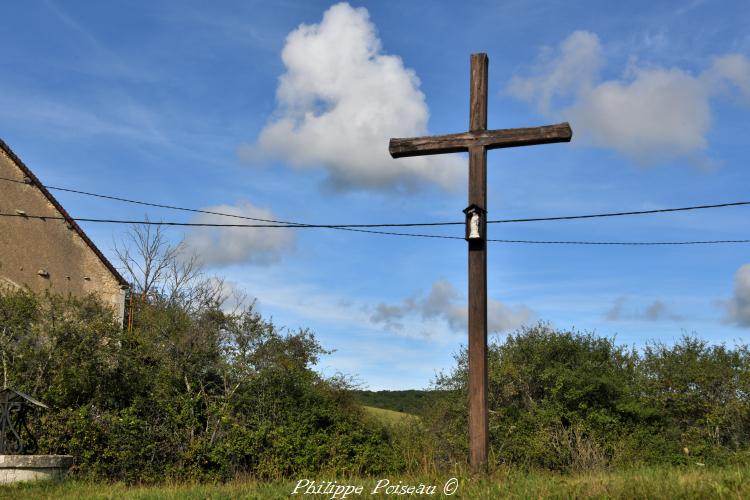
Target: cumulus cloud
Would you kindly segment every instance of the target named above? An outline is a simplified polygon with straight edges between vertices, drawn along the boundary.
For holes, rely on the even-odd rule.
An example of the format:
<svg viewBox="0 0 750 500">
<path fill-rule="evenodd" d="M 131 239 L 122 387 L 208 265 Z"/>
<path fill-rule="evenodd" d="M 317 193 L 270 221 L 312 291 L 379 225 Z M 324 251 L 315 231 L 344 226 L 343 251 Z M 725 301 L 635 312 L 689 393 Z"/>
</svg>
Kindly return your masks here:
<svg viewBox="0 0 750 500">
<path fill-rule="evenodd" d="M 383 54 L 380 40 L 365 8 L 354 8 L 345 2 L 329 7 L 319 24 L 301 25 L 287 37 L 281 58 L 287 70 L 280 78 L 277 94 L 277 110 L 254 144 L 240 147 L 240 156 L 254 164 L 268 157 L 287 161 L 291 167 L 301 169 L 324 167 L 328 174 L 328 185 L 337 189 L 374 189 L 413 188 L 421 181 L 428 181 L 452 189 L 464 174 L 465 166 L 454 156 L 417 157 L 393 160 L 387 152 L 389 138 L 426 135 L 429 112 L 424 97 L 419 88 L 419 81 L 414 71 L 405 67 L 399 56 Z"/>
<path fill-rule="evenodd" d="M 708 145 L 706 136 L 711 126 L 711 98 L 721 94 L 736 94 L 741 102 L 750 104 L 750 60 L 741 54 L 729 54 L 718 58 L 697 76 L 679 68 L 641 67 L 631 61 L 619 79 L 601 80 L 598 75 L 604 62 L 599 38 L 591 32 L 577 31 L 564 40 L 556 50 L 547 48 L 542 51 L 533 74 L 526 77 L 514 77 L 506 88 L 510 95 L 534 104 L 541 113 L 560 119 L 569 119 L 579 140 L 597 146 L 611 148 L 643 164 L 649 164 L 683 157 L 703 165 L 710 164 L 704 153 Z"/>
<path fill-rule="evenodd" d="M 735 275 L 735 281 L 734 294 L 728 304 L 727 319 L 730 322 L 742 327 L 750 327 L 750 264 L 745 264 L 738 269 Z"/>
<path fill-rule="evenodd" d="M 221 266 L 239 263 L 270 264 L 278 261 L 284 251 L 292 247 L 294 239 L 291 229 L 251 228 L 212 227 L 210 228 L 196 228 L 186 236 L 185 243 L 188 250 L 198 255 L 201 261 L 207 265 Z M 257 207 L 246 200 L 236 205 L 219 205 L 205 208 L 204 210 L 260 219 L 274 220 L 275 217 L 271 210 Z M 200 214 L 191 221 L 197 223 L 253 223 L 253 221 L 230 218 L 208 214 Z"/>
<path fill-rule="evenodd" d="M 426 297 L 410 297 L 398 304 L 378 304 L 370 319 L 374 324 L 381 324 L 392 330 L 403 330 L 404 326 L 402 320 L 408 316 L 413 315 L 421 316 L 424 320 L 435 319 L 441 319 L 446 321 L 451 330 L 458 332 L 466 332 L 468 321 L 468 313 L 466 304 L 462 299 L 461 294 L 448 282 L 444 280 L 437 280 L 432 286 Z M 515 307 L 509 307 L 496 300 L 488 299 L 488 332 L 500 332 L 514 329 L 531 320 L 532 314 L 528 307 L 522 305 Z"/>
</svg>

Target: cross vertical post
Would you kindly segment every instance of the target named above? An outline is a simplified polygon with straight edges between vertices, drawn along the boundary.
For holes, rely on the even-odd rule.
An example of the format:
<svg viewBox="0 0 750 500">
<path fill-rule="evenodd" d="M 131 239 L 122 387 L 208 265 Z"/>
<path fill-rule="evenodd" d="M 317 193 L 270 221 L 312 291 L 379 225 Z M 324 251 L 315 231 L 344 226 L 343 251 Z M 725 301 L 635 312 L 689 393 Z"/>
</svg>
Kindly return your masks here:
<svg viewBox="0 0 750 500">
<path fill-rule="evenodd" d="M 468 240 L 468 393 L 469 417 L 470 465 L 475 472 L 486 464 L 488 452 L 487 364 L 487 270 L 486 229 L 480 228 L 480 238 Z M 484 132 L 487 128 L 487 102 L 488 58 L 486 54 L 472 54 L 471 59 L 470 104 L 470 132 Z M 486 212 L 486 149 L 482 146 L 470 146 L 469 151 L 469 205 L 475 205 Z"/>
<path fill-rule="evenodd" d="M 469 377 L 468 384 L 470 463 L 473 472 L 481 472 L 487 465 L 489 443 L 488 419 L 487 364 L 487 289 L 486 212 L 487 185 L 486 152 L 491 149 L 526 146 L 571 141 L 572 131 L 568 123 L 528 128 L 487 130 L 488 58 L 485 53 L 471 54 L 470 105 L 470 123 L 468 132 L 444 135 L 408 138 L 391 138 L 389 145 L 389 152 L 393 158 L 460 152 L 469 152 L 469 207 L 464 211 L 480 217 L 478 234 L 474 235 L 467 227 L 468 253 L 468 360 Z"/>
</svg>

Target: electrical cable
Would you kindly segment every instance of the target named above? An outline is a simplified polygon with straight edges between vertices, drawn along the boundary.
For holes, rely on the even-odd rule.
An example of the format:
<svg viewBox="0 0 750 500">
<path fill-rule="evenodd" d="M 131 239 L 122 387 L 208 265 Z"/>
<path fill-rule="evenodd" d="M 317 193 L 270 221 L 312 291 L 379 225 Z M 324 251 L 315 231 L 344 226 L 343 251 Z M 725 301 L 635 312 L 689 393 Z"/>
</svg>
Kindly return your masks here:
<svg viewBox="0 0 750 500">
<path fill-rule="evenodd" d="M 527 222 L 548 221 L 567 220 L 597 218 L 636 215 L 646 215 L 651 214 L 706 209 L 750 205 L 750 201 L 735 202 L 716 204 L 691 206 L 674 208 L 658 209 L 638 211 L 614 212 L 582 215 L 533 218 L 512 219 L 500 220 L 488 220 L 487 223 L 508 223 Z"/>
<path fill-rule="evenodd" d="M 730 240 L 707 240 L 652 242 L 613 242 L 591 241 L 519 240 L 495 239 L 487 239 L 488 242 L 533 244 L 571 245 L 646 246 L 689 245 L 724 244 L 750 243 L 750 239 Z M 209 223 L 196 223 L 128 220 L 83 218 L 71 218 L 77 222 L 156 225 L 164 226 L 211 227 L 246 228 L 334 228 L 338 226 L 322 225 L 283 225 L 261 224 L 231 224 Z M 365 230 L 352 228 L 352 231 L 368 233 L 401 236 L 464 240 L 462 237 L 442 235 L 434 235 Z M 27 219 L 46 220 L 68 220 L 60 216 L 41 216 L 25 214 L 16 214 L 0 213 L 0 217 L 18 217 Z"/>
<path fill-rule="evenodd" d="M 750 243 L 750 239 L 740 240 L 706 240 L 684 241 L 638 242 L 613 242 L 591 241 L 552 241 L 530 240 L 510 240 L 488 239 L 488 242 L 531 244 L 573 245 L 588 245 L 611 246 L 664 246 L 687 245 L 727 244 Z"/>
<path fill-rule="evenodd" d="M 287 225 L 297 227 L 323 227 L 333 229 L 394 227 L 418 227 L 464 225 L 464 222 L 398 223 L 370 224 L 308 224 L 289 221 L 255 218 L 247 216 L 232 214 L 200 209 L 196 209 L 136 200 L 61 187 L 44 185 L 45 188 L 55 190 L 123 202 L 168 209 L 228 217 L 267 223 Z M 643 215 L 674 212 L 750 205 L 750 201 L 740 201 L 727 203 L 700 205 L 672 208 L 637 211 L 628 211 L 578 215 L 512 219 L 488 220 L 486 224 L 513 223 L 568 220 L 598 218 L 637 215 Z M 24 184 L 29 184 L 24 181 L 0 177 L 0 180 Z"/>
</svg>

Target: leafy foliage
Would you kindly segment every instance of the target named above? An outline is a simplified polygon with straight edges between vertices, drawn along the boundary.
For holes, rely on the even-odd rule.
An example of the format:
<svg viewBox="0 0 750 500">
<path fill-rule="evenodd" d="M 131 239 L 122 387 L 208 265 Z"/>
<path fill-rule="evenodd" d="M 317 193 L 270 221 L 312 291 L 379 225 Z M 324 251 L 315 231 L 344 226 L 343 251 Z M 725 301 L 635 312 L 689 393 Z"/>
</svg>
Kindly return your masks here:
<svg viewBox="0 0 750 500">
<path fill-rule="evenodd" d="M 420 414 L 427 407 L 430 400 L 430 395 L 429 391 L 419 390 L 402 390 L 398 391 L 382 390 L 378 391 L 360 390 L 355 390 L 353 393 L 355 397 L 362 405 L 405 413 Z"/>
<path fill-rule="evenodd" d="M 186 308 L 172 300 L 145 300 L 139 304 L 132 331 L 126 332 L 113 320 L 111 312 L 92 297 L 83 300 L 48 296 L 43 299 L 22 291 L 0 294 L 0 326 L 6 384 L 33 395 L 51 407 L 50 411 L 36 413 L 30 426 L 37 432 L 39 452 L 69 454 L 76 457 L 75 473 L 82 477 L 135 482 L 162 480 L 166 477 L 227 479 L 243 472 L 260 477 L 282 477 L 306 472 L 329 471 L 351 474 L 381 473 L 401 468 L 403 463 L 390 444 L 386 428 L 365 421 L 360 408 L 353 402 L 344 378 L 324 379 L 310 368 L 326 352 L 309 330 L 282 333 L 250 307 L 236 314 L 223 313 L 217 302 Z"/>
<path fill-rule="evenodd" d="M 345 377 L 323 378 L 311 368 L 326 352 L 308 329 L 283 333 L 249 306 L 232 314 L 222 311 L 216 293 L 191 293 L 185 302 L 179 294 L 141 296 L 134 309 L 133 331 L 123 330 L 108 309 L 92 298 L 38 297 L 23 291 L 0 293 L 0 347 L 5 384 L 42 399 L 52 410 L 35 413 L 30 424 L 38 436 L 38 453 L 70 453 L 76 457 L 75 474 L 82 478 L 142 482 L 176 479 L 226 479 L 246 474 L 259 478 L 289 478 L 305 473 L 368 475 L 408 471 L 431 475 L 462 465 L 467 455 L 467 359 L 465 350 L 457 355 L 454 369 L 437 377 L 432 391 L 399 394 L 357 393 L 395 404 L 420 403 L 419 417 L 386 424 L 364 413 Z M 689 336 L 672 345 L 653 342 L 641 350 L 627 349 L 591 333 L 559 331 L 541 323 L 489 345 L 489 391 L 492 464 L 570 471 L 639 464 L 723 464 L 750 459 L 750 351 L 747 346 L 716 346 Z"/>
<path fill-rule="evenodd" d="M 747 347 L 709 346 L 706 342 L 693 337 L 685 337 L 673 346 L 653 342 L 640 352 L 616 346 L 612 340 L 574 331 L 555 331 L 543 323 L 508 336 L 504 342 L 490 345 L 488 367 L 491 449 L 497 462 L 556 470 L 582 470 L 611 465 L 651 463 L 725 462 L 741 456 L 750 449 L 750 354 Z M 436 377 L 435 386 L 446 396 L 437 400 L 436 410 L 424 415 L 441 461 L 446 464 L 461 461 L 467 454 L 467 358 L 465 350 L 458 354 L 455 370 Z"/>
</svg>

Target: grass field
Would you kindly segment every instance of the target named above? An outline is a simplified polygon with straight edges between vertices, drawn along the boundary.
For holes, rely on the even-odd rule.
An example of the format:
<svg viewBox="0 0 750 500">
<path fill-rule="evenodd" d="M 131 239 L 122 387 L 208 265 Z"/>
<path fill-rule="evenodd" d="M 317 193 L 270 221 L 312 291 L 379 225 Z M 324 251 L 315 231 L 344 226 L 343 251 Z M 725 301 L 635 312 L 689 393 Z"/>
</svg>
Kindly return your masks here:
<svg viewBox="0 0 750 500">
<path fill-rule="evenodd" d="M 579 475 L 565 475 L 546 473 L 525 474 L 518 471 L 500 471 L 488 478 L 478 479 L 459 476 L 456 493 L 449 498 L 485 499 L 492 498 L 547 498 L 551 499 L 586 498 L 632 498 L 677 499 L 727 498 L 738 499 L 750 498 L 750 466 L 719 468 L 642 468 L 624 471 L 591 473 Z M 331 498 L 332 495 L 291 495 L 298 481 L 261 482 L 237 481 L 224 484 L 141 486 L 128 486 L 121 484 L 95 484 L 72 481 L 57 483 L 39 483 L 0 487 L 0 497 L 26 499 L 72 499 L 87 498 L 110 499 L 225 499 L 236 498 L 259 499 L 296 498 Z M 448 498 L 441 493 L 450 476 L 442 477 L 390 477 L 391 484 L 417 485 L 421 484 L 436 486 L 436 493 L 429 498 Z M 350 496 L 346 498 L 403 498 L 407 496 L 371 494 L 379 478 L 351 478 L 336 480 L 339 485 L 363 485 L 363 494 Z M 332 478 L 307 478 L 328 481 Z"/>
<path fill-rule="evenodd" d="M 385 424 L 397 424 L 412 419 L 418 422 L 418 417 L 410 414 L 391 410 L 367 406 L 362 406 L 367 413 Z"/>
</svg>

